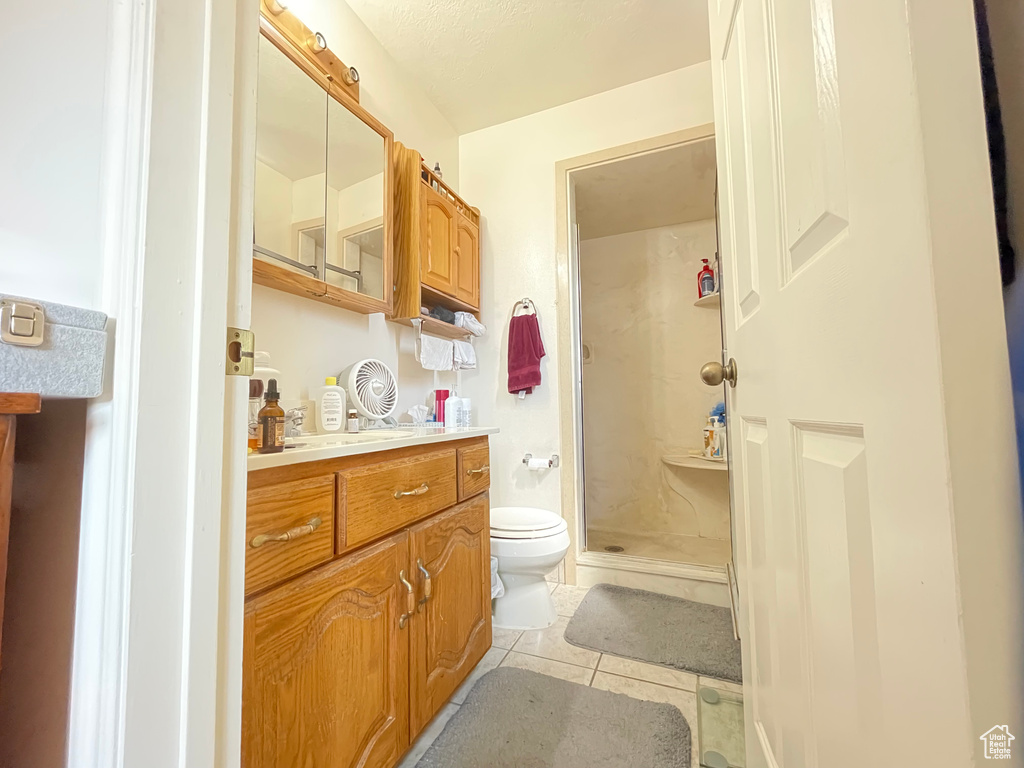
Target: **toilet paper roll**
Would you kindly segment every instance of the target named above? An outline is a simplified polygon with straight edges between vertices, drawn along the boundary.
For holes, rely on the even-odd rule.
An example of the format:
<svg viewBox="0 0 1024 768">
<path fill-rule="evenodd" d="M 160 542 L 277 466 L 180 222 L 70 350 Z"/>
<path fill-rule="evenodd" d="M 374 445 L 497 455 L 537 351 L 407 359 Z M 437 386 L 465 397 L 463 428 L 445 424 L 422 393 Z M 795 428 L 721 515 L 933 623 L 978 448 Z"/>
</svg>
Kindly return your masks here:
<svg viewBox="0 0 1024 768">
<path fill-rule="evenodd" d="M 550 460 L 543 458 L 531 458 L 528 462 L 528 469 L 533 470 L 550 469 Z"/>
</svg>

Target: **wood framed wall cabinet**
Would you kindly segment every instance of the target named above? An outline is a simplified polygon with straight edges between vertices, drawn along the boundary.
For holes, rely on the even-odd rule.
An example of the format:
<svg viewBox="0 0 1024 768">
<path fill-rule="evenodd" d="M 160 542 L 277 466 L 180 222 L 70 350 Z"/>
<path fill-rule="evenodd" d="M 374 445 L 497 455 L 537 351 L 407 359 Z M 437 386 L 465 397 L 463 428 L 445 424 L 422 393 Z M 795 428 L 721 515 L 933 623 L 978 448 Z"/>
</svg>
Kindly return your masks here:
<svg viewBox="0 0 1024 768">
<path fill-rule="evenodd" d="M 407 323 L 420 318 L 424 330 L 448 337 L 467 336 L 463 329 L 444 328 L 445 324 L 422 315 L 421 307 L 442 306 L 452 311 L 464 311 L 478 314 L 480 307 L 480 211 L 470 205 L 421 163 L 419 153 L 396 142 L 393 161 L 395 227 L 393 251 L 395 256 L 395 292 L 392 319 Z"/>
<path fill-rule="evenodd" d="M 247 768 L 269 768 L 284 765 L 394 767 L 417 736 L 457 690 L 491 645 L 489 503 L 487 473 L 475 473 L 472 487 L 458 482 L 457 473 L 487 460 L 487 437 L 473 438 L 257 470 L 249 472 L 243 677 L 242 764 Z"/>
<path fill-rule="evenodd" d="M 261 5 L 258 65 L 256 147 L 253 212 L 253 282 L 361 313 L 391 312 L 393 291 L 392 132 L 359 104 L 357 77 L 326 48 L 314 42 L 318 37 L 287 11 L 276 14 Z"/>
</svg>

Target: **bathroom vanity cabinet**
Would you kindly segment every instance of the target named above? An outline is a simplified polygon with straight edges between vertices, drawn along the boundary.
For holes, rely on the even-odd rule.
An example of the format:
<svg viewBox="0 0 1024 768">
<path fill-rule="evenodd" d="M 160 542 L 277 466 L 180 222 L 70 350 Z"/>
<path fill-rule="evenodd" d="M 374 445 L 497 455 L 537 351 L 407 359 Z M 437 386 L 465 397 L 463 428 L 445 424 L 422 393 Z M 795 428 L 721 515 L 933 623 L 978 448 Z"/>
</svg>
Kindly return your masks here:
<svg viewBox="0 0 1024 768">
<path fill-rule="evenodd" d="M 291 764 L 392 768 L 491 646 L 488 449 L 486 436 L 249 471 L 243 693 L 243 767 L 258 768 Z"/>
</svg>

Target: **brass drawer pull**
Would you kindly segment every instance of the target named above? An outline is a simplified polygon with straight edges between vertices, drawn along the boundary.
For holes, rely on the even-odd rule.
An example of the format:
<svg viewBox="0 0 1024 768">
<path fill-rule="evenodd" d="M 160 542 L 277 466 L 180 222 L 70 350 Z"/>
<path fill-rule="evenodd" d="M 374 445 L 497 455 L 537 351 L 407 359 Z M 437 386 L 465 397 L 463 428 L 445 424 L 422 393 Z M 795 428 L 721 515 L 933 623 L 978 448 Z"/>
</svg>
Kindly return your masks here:
<svg viewBox="0 0 1024 768">
<path fill-rule="evenodd" d="M 306 524 L 292 528 L 280 534 L 260 534 L 255 536 L 250 542 L 250 548 L 259 548 L 268 543 L 281 542 L 288 542 L 308 535 L 314 532 L 322 523 L 321 517 L 317 516 L 312 519 Z"/>
<path fill-rule="evenodd" d="M 400 571 L 399 577 L 402 584 L 406 589 L 407 593 L 407 612 L 402 614 L 399 621 L 399 628 L 404 630 L 415 609 L 415 599 L 413 587 L 406 577 L 406 573 L 404 569 Z"/>
<path fill-rule="evenodd" d="M 426 494 L 429 490 L 429 486 L 427 483 L 423 483 L 420 487 L 409 491 L 394 491 L 394 499 L 401 499 L 402 497 L 413 496 L 418 496 Z"/>
<path fill-rule="evenodd" d="M 489 465 L 485 465 L 477 469 L 471 469 L 467 470 L 467 475 L 470 476 L 483 474 L 489 472 Z"/>
<path fill-rule="evenodd" d="M 432 577 L 428 570 L 426 569 L 422 559 L 417 559 L 417 566 L 424 578 L 424 582 L 423 595 L 419 601 L 420 606 L 424 605 L 432 597 Z"/>
</svg>

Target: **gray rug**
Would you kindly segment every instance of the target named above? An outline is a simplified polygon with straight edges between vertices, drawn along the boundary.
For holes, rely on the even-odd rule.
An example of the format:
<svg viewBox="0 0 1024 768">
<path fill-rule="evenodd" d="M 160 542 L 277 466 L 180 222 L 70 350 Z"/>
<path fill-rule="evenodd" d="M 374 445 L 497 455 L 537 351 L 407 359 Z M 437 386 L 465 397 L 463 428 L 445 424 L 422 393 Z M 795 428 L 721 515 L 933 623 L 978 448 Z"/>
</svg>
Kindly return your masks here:
<svg viewBox="0 0 1024 768">
<path fill-rule="evenodd" d="M 623 768 L 631 765 L 646 768 L 690 768 L 691 730 L 678 708 L 665 704 L 643 701 L 521 669 L 499 668 L 481 677 L 460 708 L 418 763 L 416 768 Z"/>
<path fill-rule="evenodd" d="M 567 626 L 564 637 L 567 642 L 580 647 L 738 683 L 742 682 L 740 643 L 734 639 L 731 613 L 729 609 L 631 588 L 600 584 L 591 588 Z"/>
</svg>

